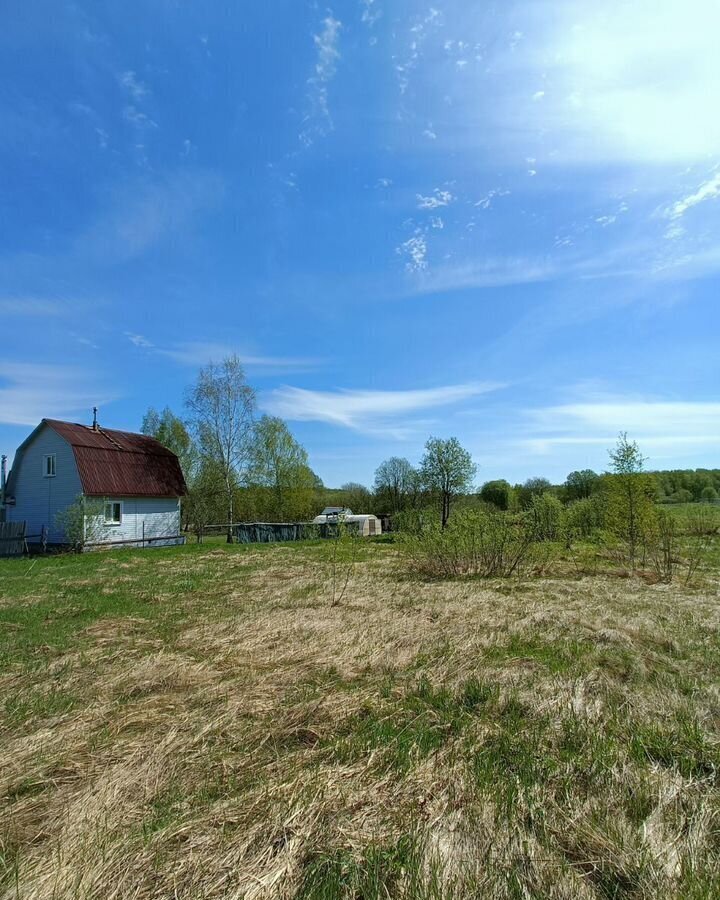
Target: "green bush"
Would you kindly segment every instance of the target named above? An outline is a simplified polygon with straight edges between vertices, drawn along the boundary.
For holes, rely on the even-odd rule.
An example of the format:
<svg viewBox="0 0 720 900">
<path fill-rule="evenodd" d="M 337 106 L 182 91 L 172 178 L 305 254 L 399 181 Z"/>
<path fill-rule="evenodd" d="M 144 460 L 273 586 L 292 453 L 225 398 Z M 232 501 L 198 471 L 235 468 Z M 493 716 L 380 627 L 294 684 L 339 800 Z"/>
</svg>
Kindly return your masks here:
<svg viewBox="0 0 720 900">
<path fill-rule="evenodd" d="M 581 539 L 587 539 L 591 537 L 604 527 L 604 511 L 601 495 L 591 497 L 575 501 L 566 508 L 566 526 L 569 536 Z"/>
<path fill-rule="evenodd" d="M 534 538 L 532 524 L 527 516 L 513 516 L 500 512 L 462 510 L 453 516 L 444 530 L 436 523 L 415 534 L 406 533 L 403 543 L 404 551 L 412 563 L 413 571 L 428 577 L 449 577 L 465 575 L 474 575 L 482 577 L 506 577 L 521 572 L 533 559 Z"/>
<path fill-rule="evenodd" d="M 555 495 L 548 493 L 533 495 L 530 501 L 527 514 L 531 525 L 534 540 L 541 541 L 558 541 L 562 539 L 565 533 L 565 525 L 566 513 L 562 503 Z"/>
</svg>

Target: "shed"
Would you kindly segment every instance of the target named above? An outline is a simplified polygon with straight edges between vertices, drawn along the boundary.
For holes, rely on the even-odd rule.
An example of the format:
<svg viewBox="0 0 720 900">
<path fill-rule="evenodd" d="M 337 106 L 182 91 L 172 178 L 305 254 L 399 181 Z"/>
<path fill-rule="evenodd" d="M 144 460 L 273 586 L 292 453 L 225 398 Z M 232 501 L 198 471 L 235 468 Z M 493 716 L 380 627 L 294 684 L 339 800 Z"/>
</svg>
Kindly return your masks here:
<svg viewBox="0 0 720 900">
<path fill-rule="evenodd" d="M 359 536 L 373 536 L 382 534 L 382 527 L 380 519 L 374 515 L 370 514 L 353 514 L 351 510 L 343 510 L 340 508 L 326 508 L 322 513 L 313 519 L 314 524 L 336 523 L 340 522 L 348 524 L 352 523 L 356 525 Z M 328 509 L 334 510 L 328 514 Z M 336 509 L 340 511 L 337 512 L 333 511 Z"/>
</svg>

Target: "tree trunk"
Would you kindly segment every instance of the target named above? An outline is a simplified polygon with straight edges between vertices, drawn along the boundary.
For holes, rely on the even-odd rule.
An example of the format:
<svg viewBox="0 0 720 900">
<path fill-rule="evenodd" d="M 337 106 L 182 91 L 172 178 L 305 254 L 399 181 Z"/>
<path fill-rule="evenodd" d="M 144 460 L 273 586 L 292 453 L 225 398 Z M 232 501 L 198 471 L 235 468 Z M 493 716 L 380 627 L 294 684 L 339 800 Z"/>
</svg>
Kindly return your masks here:
<svg viewBox="0 0 720 900">
<path fill-rule="evenodd" d="M 228 494 L 228 518 L 227 539 L 227 543 L 233 543 L 233 535 L 232 531 L 233 517 L 233 492 L 231 482 L 228 476 L 226 483 Z"/>
<path fill-rule="evenodd" d="M 442 499 L 441 529 L 442 527 L 443 531 L 446 527 L 449 519 L 450 503 L 450 498 L 448 492 L 443 492 Z"/>
</svg>

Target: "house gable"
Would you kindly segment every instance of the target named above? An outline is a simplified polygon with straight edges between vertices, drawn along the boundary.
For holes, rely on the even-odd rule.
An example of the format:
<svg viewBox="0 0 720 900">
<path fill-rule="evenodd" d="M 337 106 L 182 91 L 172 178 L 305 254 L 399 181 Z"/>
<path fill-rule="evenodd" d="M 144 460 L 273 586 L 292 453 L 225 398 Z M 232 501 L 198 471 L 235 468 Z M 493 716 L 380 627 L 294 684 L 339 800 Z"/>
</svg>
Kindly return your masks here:
<svg viewBox="0 0 720 900">
<path fill-rule="evenodd" d="M 6 507 L 6 521 L 26 521 L 28 536 L 39 535 L 43 527 L 47 528 L 49 542 L 64 542 L 64 532 L 56 526 L 57 514 L 71 505 L 82 491 L 82 487 L 72 446 L 43 421 L 17 450 L 7 485 L 7 498 L 14 498 L 15 503 Z M 55 475 L 48 476 L 47 457 L 53 457 Z"/>
</svg>

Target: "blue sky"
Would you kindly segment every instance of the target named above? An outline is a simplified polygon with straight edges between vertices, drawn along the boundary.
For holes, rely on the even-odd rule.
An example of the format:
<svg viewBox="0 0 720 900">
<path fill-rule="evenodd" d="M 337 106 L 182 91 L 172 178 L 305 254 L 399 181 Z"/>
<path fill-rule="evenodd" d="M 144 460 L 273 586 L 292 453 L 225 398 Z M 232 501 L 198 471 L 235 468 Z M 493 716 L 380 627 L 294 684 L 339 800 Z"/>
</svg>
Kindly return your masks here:
<svg viewBox="0 0 720 900">
<path fill-rule="evenodd" d="M 418 460 L 428 435 L 457 436 L 479 464 L 478 481 L 544 475 L 558 481 L 574 468 L 605 468 L 608 448 L 622 429 L 638 440 L 654 468 L 720 466 L 720 56 L 716 49 L 720 10 L 715 0 L 606 0 L 602 3 L 348 0 L 331 4 L 278 0 L 263 4 L 129 0 L 123 3 L 31 0 L 6 12 L 0 37 L 0 205 L 0 448 L 10 453 L 43 415 L 87 422 L 96 403 L 106 426 L 137 430 L 147 406 L 182 408 L 183 392 L 202 364 L 235 351 L 244 360 L 262 410 L 286 417 L 325 483 L 371 482 L 375 467 L 390 454 Z"/>
</svg>

